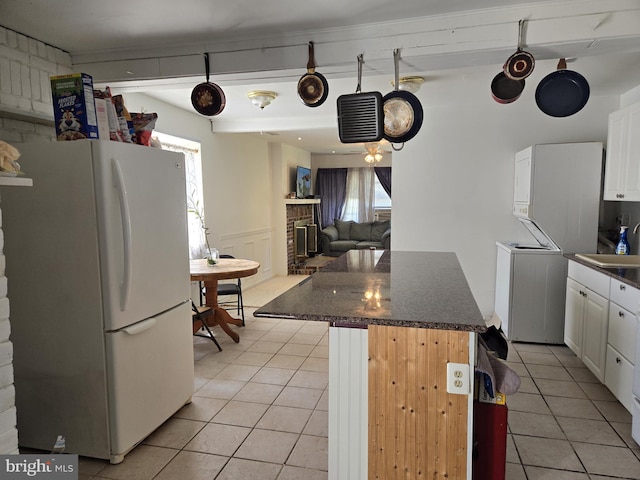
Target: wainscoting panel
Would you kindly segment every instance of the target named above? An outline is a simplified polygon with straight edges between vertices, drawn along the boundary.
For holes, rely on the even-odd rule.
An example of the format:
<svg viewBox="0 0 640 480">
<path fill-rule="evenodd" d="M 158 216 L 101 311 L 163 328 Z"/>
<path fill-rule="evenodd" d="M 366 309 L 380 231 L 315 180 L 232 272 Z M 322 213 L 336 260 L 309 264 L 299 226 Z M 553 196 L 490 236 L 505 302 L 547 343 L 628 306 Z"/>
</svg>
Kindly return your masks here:
<svg viewBox="0 0 640 480">
<path fill-rule="evenodd" d="M 368 416 L 368 329 L 329 327 L 329 453 L 329 479 L 367 480 Z"/>
<path fill-rule="evenodd" d="M 256 275 L 242 279 L 243 288 L 247 288 L 262 282 L 272 277 L 271 253 L 272 237 L 272 229 L 266 228 L 251 231 L 234 233 L 221 236 L 221 244 L 218 248 L 222 254 L 229 254 L 237 258 L 244 258 L 253 260 L 260 263 L 260 267 Z"/>
</svg>

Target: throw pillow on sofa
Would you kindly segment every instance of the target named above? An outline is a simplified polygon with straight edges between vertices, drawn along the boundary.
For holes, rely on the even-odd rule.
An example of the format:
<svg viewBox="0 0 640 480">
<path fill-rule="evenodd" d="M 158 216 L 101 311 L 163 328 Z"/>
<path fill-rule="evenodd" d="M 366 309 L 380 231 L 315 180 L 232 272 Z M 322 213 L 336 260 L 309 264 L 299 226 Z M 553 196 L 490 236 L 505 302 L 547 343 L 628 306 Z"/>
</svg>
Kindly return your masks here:
<svg viewBox="0 0 640 480">
<path fill-rule="evenodd" d="M 338 232 L 338 240 L 350 240 L 351 228 L 354 221 L 343 221 L 338 219 L 334 219 L 334 224 Z"/>
<path fill-rule="evenodd" d="M 383 234 L 389 229 L 390 225 L 390 221 L 386 220 L 387 221 L 375 221 L 371 226 L 371 240 L 374 241 L 381 242 Z"/>
<path fill-rule="evenodd" d="M 372 224 L 369 222 L 365 223 L 353 223 L 351 227 L 351 233 L 350 231 L 351 240 L 362 241 L 371 241 L 371 236 L 372 230 L 371 232 Z"/>
</svg>

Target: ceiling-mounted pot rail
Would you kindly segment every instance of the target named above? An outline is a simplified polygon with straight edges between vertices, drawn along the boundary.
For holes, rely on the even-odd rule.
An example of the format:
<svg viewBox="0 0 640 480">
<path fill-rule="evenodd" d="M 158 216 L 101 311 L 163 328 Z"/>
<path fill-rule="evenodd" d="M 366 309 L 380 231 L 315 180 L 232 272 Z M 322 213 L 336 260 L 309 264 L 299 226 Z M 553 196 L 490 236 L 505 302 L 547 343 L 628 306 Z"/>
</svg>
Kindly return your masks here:
<svg viewBox="0 0 640 480">
<path fill-rule="evenodd" d="M 357 57 L 358 65 L 358 81 L 355 94 L 340 95 L 337 100 L 338 129 L 340 141 L 344 143 L 377 142 L 383 138 L 384 130 L 384 119 L 382 93 L 378 92 L 361 92 L 362 68 L 364 62 L 363 55 L 359 53 Z"/>
<path fill-rule="evenodd" d="M 226 103 L 226 98 L 224 93 L 218 85 L 209 81 L 210 73 L 209 54 L 205 52 L 204 56 L 205 62 L 206 82 L 198 84 L 192 91 L 191 96 L 191 101 L 194 109 L 199 113 L 206 116 L 215 116 L 219 114 L 224 110 Z"/>
<path fill-rule="evenodd" d="M 329 88 L 326 78 L 316 70 L 314 51 L 314 44 L 311 40 L 308 44 L 308 54 L 307 73 L 299 79 L 297 87 L 297 92 L 300 99 L 306 106 L 313 107 L 317 107 L 323 104 L 328 96 Z"/>
</svg>

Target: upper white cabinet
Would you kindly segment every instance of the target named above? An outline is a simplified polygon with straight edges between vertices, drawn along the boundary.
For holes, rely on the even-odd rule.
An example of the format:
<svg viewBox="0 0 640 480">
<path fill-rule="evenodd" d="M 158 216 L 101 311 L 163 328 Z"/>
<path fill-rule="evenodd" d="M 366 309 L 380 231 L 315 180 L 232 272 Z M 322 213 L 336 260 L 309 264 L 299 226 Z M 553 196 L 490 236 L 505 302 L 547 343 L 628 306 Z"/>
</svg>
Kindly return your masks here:
<svg viewBox="0 0 640 480">
<path fill-rule="evenodd" d="M 605 173 L 604 200 L 631 201 L 640 201 L 640 103 L 636 103 L 613 113 L 609 116 L 607 154 Z"/>
</svg>

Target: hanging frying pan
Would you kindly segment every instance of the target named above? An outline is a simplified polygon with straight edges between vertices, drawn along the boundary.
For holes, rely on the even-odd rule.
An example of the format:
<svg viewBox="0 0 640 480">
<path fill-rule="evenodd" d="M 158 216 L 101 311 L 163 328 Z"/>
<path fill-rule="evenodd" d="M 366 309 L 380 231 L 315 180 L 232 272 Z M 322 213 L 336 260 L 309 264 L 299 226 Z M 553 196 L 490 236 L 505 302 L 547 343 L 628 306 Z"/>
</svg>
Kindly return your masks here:
<svg viewBox="0 0 640 480">
<path fill-rule="evenodd" d="M 525 86 L 525 80 L 513 80 L 507 77 L 503 71 L 502 71 L 493 78 L 491 85 L 491 93 L 494 100 L 501 104 L 508 104 L 513 102 L 519 98 Z"/>
<path fill-rule="evenodd" d="M 315 71 L 314 46 L 313 42 L 309 42 L 309 57 L 307 65 L 307 73 L 299 79 L 297 88 L 298 96 L 304 104 L 310 107 L 316 107 L 322 105 L 325 101 L 328 95 L 329 90 L 327 81 L 323 75 Z"/>
<path fill-rule="evenodd" d="M 421 128 L 423 120 L 423 110 L 420 102 L 416 96 L 412 93 L 404 90 L 399 90 L 399 50 L 394 48 L 394 90 L 383 97 L 384 125 L 384 138 L 392 143 L 403 143 L 413 138 Z"/>
<path fill-rule="evenodd" d="M 566 117 L 574 114 L 581 110 L 586 104 L 589 98 L 590 92 L 590 88 L 586 79 L 580 74 L 574 71 L 567 70 L 566 60 L 562 57 L 557 66 L 557 70 L 544 77 L 538 85 L 536 90 L 535 97 L 536 102 L 540 110 L 547 115 L 555 117 Z"/>
<path fill-rule="evenodd" d="M 523 34 L 524 20 L 519 20 L 519 30 L 517 51 L 508 58 L 503 67 L 503 71 L 508 78 L 512 80 L 523 80 L 531 74 L 535 65 L 535 60 L 532 54 L 522 50 L 522 38 Z"/>
<path fill-rule="evenodd" d="M 193 90 L 191 96 L 191 101 L 194 108 L 198 113 L 207 116 L 215 116 L 219 114 L 223 111 L 226 104 L 226 98 L 221 88 L 217 85 L 209 81 L 210 72 L 209 61 L 209 53 L 204 54 L 205 60 L 206 82 L 198 84 Z"/>
<path fill-rule="evenodd" d="M 339 137 L 342 143 L 377 142 L 383 138 L 384 130 L 384 118 L 382 96 L 380 92 L 361 92 L 361 85 L 363 54 L 358 54 L 358 82 L 355 94 L 340 95 L 337 100 L 337 109 Z"/>
</svg>

